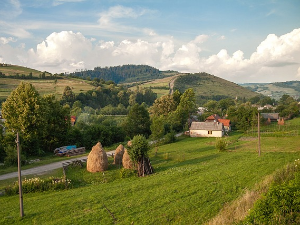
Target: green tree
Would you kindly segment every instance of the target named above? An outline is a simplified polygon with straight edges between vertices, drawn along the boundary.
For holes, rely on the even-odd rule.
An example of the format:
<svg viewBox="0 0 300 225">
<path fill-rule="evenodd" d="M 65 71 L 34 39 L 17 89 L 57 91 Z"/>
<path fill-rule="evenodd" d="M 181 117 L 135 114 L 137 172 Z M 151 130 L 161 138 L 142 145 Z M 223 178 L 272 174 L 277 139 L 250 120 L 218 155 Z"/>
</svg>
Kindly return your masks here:
<svg viewBox="0 0 300 225">
<path fill-rule="evenodd" d="M 133 137 L 130 147 L 129 145 L 128 148 L 128 152 L 132 161 L 137 164 L 138 168 L 138 175 L 141 176 L 147 175 L 153 173 L 153 169 L 148 158 L 148 152 L 150 149 L 147 139 L 142 135 L 137 135 Z"/>
<path fill-rule="evenodd" d="M 156 141 L 158 141 L 164 136 L 165 132 L 165 118 L 161 115 L 162 116 L 158 116 L 152 117 L 152 122 L 150 127 L 151 131 L 151 138 Z"/>
<path fill-rule="evenodd" d="M 75 95 L 72 90 L 69 86 L 66 86 L 63 92 L 62 98 L 62 102 L 65 103 L 73 103 L 75 100 Z"/>
<path fill-rule="evenodd" d="M 127 135 L 132 139 L 135 135 L 142 134 L 147 137 L 149 136 L 151 132 L 150 127 L 150 119 L 149 114 L 146 108 L 142 105 L 140 105 L 136 103 L 136 104 L 131 107 L 129 111 L 128 115 L 123 125 L 125 131 Z"/>
<path fill-rule="evenodd" d="M 22 148 L 26 153 L 28 155 L 32 155 L 36 154 L 40 152 L 40 139 L 43 133 L 43 128 L 45 124 L 46 120 L 43 116 L 44 105 L 39 94 L 33 86 L 32 84 L 22 82 L 10 95 L 4 103 L 2 103 L 2 114 L 5 119 L 5 125 L 8 131 L 15 132 L 13 133 L 19 132 L 21 137 L 23 141 L 21 144 Z"/>
</svg>

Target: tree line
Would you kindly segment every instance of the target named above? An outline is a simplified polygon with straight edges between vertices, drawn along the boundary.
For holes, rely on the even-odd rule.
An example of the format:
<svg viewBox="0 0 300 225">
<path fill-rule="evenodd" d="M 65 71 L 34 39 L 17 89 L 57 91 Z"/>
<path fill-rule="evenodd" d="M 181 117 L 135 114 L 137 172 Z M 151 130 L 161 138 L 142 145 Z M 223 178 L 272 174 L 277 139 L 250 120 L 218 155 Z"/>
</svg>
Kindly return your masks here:
<svg viewBox="0 0 300 225">
<path fill-rule="evenodd" d="M 96 67 L 92 70 L 86 70 L 74 72 L 69 74 L 69 76 L 83 78 L 81 79 L 92 80 L 96 79 L 110 80 L 116 83 L 122 83 L 129 82 L 127 83 L 143 81 L 151 79 L 156 79 L 162 77 L 161 72 L 157 69 L 153 67 L 145 65 L 121 65 L 123 66 L 106 67 L 102 68 L 100 67 Z"/>
</svg>

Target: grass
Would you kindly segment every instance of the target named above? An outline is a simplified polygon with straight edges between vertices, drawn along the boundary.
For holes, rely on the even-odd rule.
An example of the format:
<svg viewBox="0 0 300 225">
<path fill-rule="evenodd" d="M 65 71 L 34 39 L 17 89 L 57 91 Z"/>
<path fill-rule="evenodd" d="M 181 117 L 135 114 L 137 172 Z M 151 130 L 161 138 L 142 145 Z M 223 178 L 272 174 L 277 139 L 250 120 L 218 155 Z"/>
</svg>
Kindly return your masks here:
<svg viewBox="0 0 300 225">
<path fill-rule="evenodd" d="M 0 78 L 0 99 L 6 99 L 10 94 L 22 81 L 31 83 L 36 88 L 40 95 L 53 94 L 58 98 L 56 99 L 60 99 L 66 86 L 70 86 L 75 94 L 79 94 L 79 93 L 94 89 L 94 86 L 90 85 L 90 84 L 83 80 L 72 78 L 70 78 L 58 79 L 56 84 L 54 80 L 40 80 L 42 79 L 32 80 L 13 79 L 7 78 Z"/>
<path fill-rule="evenodd" d="M 258 156 L 255 146 L 255 139 L 243 138 L 241 134 L 236 133 L 228 138 L 230 143 L 228 151 L 219 153 L 214 147 L 215 139 L 205 138 L 182 138 L 176 143 L 160 146 L 156 156 L 154 149 L 150 152 L 150 159 L 156 173 L 148 177 L 140 178 L 134 176 L 123 179 L 119 178 L 119 170 L 115 165 L 110 165 L 110 169 L 104 173 L 89 174 L 83 170 L 70 171 L 68 176 L 73 176 L 75 180 L 85 179 L 85 186 L 63 191 L 24 194 L 24 202 L 25 218 L 19 219 L 18 196 L 0 196 L 0 205 L 6 205 L 0 208 L 0 223 L 5 224 L 89 224 L 114 224 L 114 215 L 117 224 L 202 224 L 217 215 L 219 211 L 239 197 L 244 195 L 246 190 L 250 190 L 276 170 L 300 157 L 299 142 L 297 137 L 282 138 L 281 142 L 296 143 L 286 148 L 287 144 L 279 144 L 274 141 L 276 137 L 262 137 L 262 157 Z"/>
</svg>

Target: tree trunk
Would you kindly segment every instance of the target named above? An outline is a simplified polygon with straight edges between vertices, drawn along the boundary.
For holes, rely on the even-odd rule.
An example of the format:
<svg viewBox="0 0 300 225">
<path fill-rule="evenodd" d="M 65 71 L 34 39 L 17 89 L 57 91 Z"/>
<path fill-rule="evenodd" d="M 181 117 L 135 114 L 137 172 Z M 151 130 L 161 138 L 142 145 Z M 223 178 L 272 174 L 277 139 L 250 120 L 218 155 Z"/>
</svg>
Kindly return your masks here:
<svg viewBox="0 0 300 225">
<path fill-rule="evenodd" d="M 152 174 L 154 172 L 153 169 L 153 168 L 150 162 L 149 158 L 143 156 L 143 158 L 142 156 L 138 163 L 138 176 L 141 177 L 141 176 L 144 177 L 146 175 Z"/>
</svg>

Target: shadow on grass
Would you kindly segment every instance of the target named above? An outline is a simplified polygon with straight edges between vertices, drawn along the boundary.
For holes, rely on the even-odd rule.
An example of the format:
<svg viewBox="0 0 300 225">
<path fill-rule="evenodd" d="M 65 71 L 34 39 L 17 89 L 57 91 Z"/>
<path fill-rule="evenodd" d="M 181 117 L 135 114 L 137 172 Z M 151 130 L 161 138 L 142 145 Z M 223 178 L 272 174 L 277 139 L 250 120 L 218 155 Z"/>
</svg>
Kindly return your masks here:
<svg viewBox="0 0 300 225">
<path fill-rule="evenodd" d="M 175 167 L 183 167 L 189 165 L 201 164 L 202 163 L 215 159 L 220 156 L 217 154 L 212 154 L 208 155 L 196 158 L 185 160 L 184 157 L 173 160 L 175 159 L 170 160 L 165 163 L 163 163 L 167 160 L 163 161 L 163 160 L 159 163 L 158 164 L 156 160 L 154 166 L 155 173 L 156 172 L 162 172 Z"/>
</svg>

